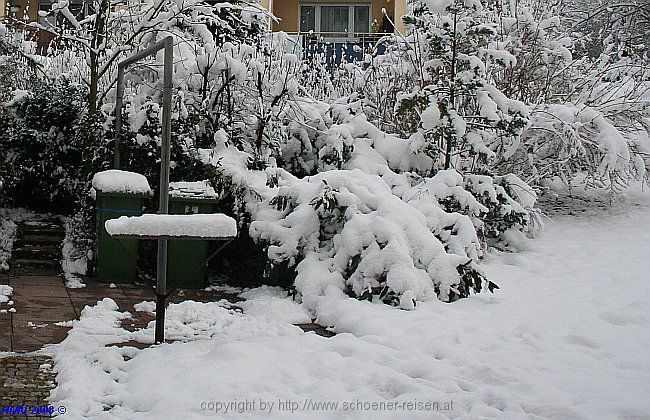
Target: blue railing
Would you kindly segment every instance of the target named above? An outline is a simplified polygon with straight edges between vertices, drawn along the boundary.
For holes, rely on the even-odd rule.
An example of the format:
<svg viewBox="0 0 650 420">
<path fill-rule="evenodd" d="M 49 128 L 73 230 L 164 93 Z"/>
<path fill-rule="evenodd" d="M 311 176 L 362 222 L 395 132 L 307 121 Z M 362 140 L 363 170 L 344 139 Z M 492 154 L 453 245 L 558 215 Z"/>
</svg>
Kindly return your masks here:
<svg viewBox="0 0 650 420">
<path fill-rule="evenodd" d="M 367 34 L 369 33 L 349 35 L 334 33 L 289 33 L 289 38 L 294 44 L 294 48 L 298 56 L 303 60 L 324 59 L 328 67 L 332 68 L 347 62 L 362 62 L 367 54 L 374 56 L 383 54 L 386 50 L 386 39 L 393 34 L 377 33 Z"/>
</svg>

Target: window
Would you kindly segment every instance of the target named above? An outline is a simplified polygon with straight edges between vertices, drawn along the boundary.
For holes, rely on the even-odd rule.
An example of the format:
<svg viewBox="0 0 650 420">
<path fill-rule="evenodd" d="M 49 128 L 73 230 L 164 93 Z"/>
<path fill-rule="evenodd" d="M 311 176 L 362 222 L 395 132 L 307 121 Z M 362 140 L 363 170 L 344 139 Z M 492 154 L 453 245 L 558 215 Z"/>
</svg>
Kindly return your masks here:
<svg viewBox="0 0 650 420">
<path fill-rule="evenodd" d="M 300 4 L 300 19 L 299 28 L 300 32 L 308 32 L 313 31 L 331 38 L 346 38 L 358 34 L 370 33 L 370 5 L 364 4 L 348 4 L 327 3 L 323 4 Z"/>
<path fill-rule="evenodd" d="M 320 32 L 326 32 L 330 33 L 335 32 L 344 33 L 348 32 L 349 24 L 349 6 L 321 6 Z"/>
<path fill-rule="evenodd" d="M 370 13 L 369 6 L 354 6 L 354 33 L 370 33 Z"/>
<path fill-rule="evenodd" d="M 315 20 L 315 6 L 305 5 L 300 7 L 300 31 L 303 32 L 316 31 Z"/>
<path fill-rule="evenodd" d="M 56 17 L 52 14 L 46 15 L 48 16 L 43 16 L 39 13 L 38 16 L 38 23 L 46 27 L 55 26 L 56 22 Z M 51 11 L 52 4 L 41 1 L 40 0 L 38 4 L 39 8 L 39 12 L 47 13 Z"/>
<path fill-rule="evenodd" d="M 38 3 L 39 14 L 38 15 L 38 22 L 46 27 L 57 26 L 63 28 L 72 29 L 72 25 L 68 19 L 60 13 L 53 14 L 51 11 L 53 3 L 49 0 L 40 0 Z M 88 13 L 88 4 L 85 4 L 78 0 L 73 0 L 68 3 L 68 8 L 71 13 L 78 21 L 83 19 Z M 47 13 L 47 16 L 41 16 L 40 12 Z"/>
</svg>

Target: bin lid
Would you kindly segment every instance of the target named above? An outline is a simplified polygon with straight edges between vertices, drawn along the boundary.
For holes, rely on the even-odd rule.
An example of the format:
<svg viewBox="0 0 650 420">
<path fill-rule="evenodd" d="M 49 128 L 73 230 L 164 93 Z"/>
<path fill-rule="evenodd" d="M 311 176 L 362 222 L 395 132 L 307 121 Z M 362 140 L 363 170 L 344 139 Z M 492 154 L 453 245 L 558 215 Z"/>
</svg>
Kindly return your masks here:
<svg viewBox="0 0 650 420">
<path fill-rule="evenodd" d="M 96 191 L 104 193 L 135 195 L 150 195 L 153 193 L 145 176 L 138 173 L 118 170 L 108 170 L 97 173 L 93 176 L 91 194 L 94 198 Z"/>
<path fill-rule="evenodd" d="M 170 190 L 169 194 L 170 198 L 196 199 L 203 200 L 214 200 L 218 198 L 218 195 L 212 187 L 207 181 L 195 181 L 193 182 L 173 182 L 169 184 Z"/>
</svg>

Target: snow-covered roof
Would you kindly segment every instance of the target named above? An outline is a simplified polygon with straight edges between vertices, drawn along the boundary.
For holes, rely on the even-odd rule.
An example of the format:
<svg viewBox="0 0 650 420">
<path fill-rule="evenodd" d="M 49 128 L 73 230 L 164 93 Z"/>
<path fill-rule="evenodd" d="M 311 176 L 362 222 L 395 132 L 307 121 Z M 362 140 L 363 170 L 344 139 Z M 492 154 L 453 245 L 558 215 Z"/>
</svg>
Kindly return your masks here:
<svg viewBox="0 0 650 420">
<path fill-rule="evenodd" d="M 110 235 L 123 236 L 136 236 L 146 238 L 168 238 L 191 239 L 214 239 L 235 237 L 237 233 L 236 221 L 232 218 L 223 214 L 206 214 L 172 215 L 144 214 L 146 215 L 130 217 L 124 216 L 119 218 L 106 221 L 105 228 Z"/>
<path fill-rule="evenodd" d="M 132 172 L 117 170 L 106 170 L 95 174 L 92 181 L 92 187 L 96 190 L 106 193 L 118 193 L 141 194 L 151 194 L 152 192 L 146 177 L 140 174 Z"/>
<path fill-rule="evenodd" d="M 197 181 L 195 182 L 173 182 L 169 184 L 170 189 L 169 193 L 170 197 L 176 198 L 180 197 L 184 198 L 213 199 L 218 197 L 217 193 L 207 181 Z"/>
</svg>

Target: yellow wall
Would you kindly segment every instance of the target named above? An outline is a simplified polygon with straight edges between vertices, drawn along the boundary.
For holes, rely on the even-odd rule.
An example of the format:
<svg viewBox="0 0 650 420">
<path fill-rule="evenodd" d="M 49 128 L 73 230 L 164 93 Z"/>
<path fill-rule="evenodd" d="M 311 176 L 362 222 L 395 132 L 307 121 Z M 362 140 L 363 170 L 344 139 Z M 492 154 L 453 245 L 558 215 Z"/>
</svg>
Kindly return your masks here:
<svg viewBox="0 0 650 420">
<path fill-rule="evenodd" d="M 0 6 L 2 9 L 0 12 L 0 17 L 1 17 L 6 8 L 6 5 L 17 6 L 20 8 L 20 11 L 14 15 L 10 12 L 8 14 L 9 16 L 14 17 L 18 19 L 23 20 L 26 9 L 27 11 L 29 21 L 36 21 L 38 18 L 38 0 L 0 0 Z"/>
<path fill-rule="evenodd" d="M 407 0 L 401 1 L 395 1 L 395 15 L 394 20 L 396 33 L 404 35 L 406 34 L 406 27 L 402 19 L 402 18 L 406 13 Z"/>
<path fill-rule="evenodd" d="M 386 9 L 388 15 L 394 20 L 394 10 L 396 0 L 330 0 L 326 1 L 316 0 L 273 0 L 272 7 L 272 11 L 275 16 L 282 20 L 278 23 L 273 23 L 273 31 L 298 32 L 299 3 L 323 4 L 332 3 L 341 3 L 345 4 L 356 3 L 360 3 L 371 4 L 371 22 L 375 20 L 381 24 L 383 16 L 382 13 L 382 8 Z M 407 0 L 402 0 L 405 4 Z"/>
</svg>

